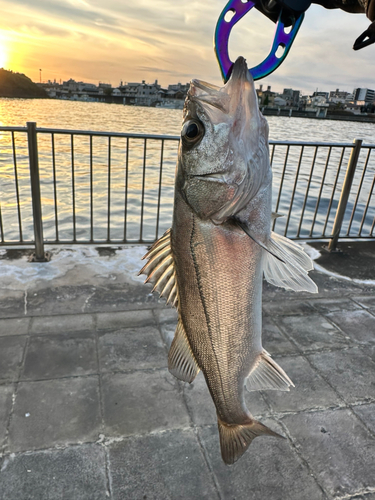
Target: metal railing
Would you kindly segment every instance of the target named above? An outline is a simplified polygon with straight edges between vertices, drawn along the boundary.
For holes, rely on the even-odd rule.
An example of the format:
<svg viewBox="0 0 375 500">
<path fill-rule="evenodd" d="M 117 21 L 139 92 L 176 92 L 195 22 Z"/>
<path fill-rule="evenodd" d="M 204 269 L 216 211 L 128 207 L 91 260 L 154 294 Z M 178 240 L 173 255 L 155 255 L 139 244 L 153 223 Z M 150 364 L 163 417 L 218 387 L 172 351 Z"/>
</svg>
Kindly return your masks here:
<svg viewBox="0 0 375 500">
<path fill-rule="evenodd" d="M 44 244 L 98 244 L 151 243 L 170 226 L 173 206 L 174 175 L 179 137 L 167 136 L 37 128 L 35 123 L 28 122 L 26 127 L 0 127 L 0 245 L 35 245 L 36 260 L 44 260 Z M 375 221 L 375 145 L 362 144 L 362 140 L 355 140 L 353 144 L 270 141 L 270 153 L 274 179 L 273 184 L 274 210 L 285 216 L 274 221 L 272 229 L 293 239 L 313 240 L 330 240 L 329 249 L 335 249 L 338 238 L 373 238 Z"/>
</svg>

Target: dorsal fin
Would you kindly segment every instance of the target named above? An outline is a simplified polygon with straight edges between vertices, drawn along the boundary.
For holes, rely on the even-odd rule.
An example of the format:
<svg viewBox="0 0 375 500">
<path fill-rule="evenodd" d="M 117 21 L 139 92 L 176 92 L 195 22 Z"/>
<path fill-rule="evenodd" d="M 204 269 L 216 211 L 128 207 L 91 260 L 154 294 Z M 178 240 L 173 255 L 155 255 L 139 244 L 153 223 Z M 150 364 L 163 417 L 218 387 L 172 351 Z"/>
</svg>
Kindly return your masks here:
<svg viewBox="0 0 375 500">
<path fill-rule="evenodd" d="M 178 289 L 173 256 L 171 246 L 171 229 L 168 229 L 161 238 L 154 243 L 143 259 L 147 259 L 147 262 L 139 272 L 138 275 L 143 274 L 147 276 L 146 282 L 150 282 L 154 284 L 153 291 L 158 291 L 161 296 L 167 296 L 167 303 L 170 303 L 177 308 L 178 306 Z"/>
</svg>

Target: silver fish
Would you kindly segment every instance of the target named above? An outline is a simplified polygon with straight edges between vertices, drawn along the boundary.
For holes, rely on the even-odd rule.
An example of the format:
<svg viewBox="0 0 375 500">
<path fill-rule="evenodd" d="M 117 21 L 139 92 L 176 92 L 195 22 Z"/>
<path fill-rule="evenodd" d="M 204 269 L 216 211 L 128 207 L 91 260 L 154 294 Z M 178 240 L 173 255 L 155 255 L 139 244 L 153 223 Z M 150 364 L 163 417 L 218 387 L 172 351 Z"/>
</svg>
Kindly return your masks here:
<svg viewBox="0 0 375 500">
<path fill-rule="evenodd" d="M 288 390 L 293 384 L 287 375 L 262 347 L 261 332 L 262 277 L 277 286 L 295 290 L 317 291 L 315 283 L 307 276 L 313 266 L 310 259 L 296 243 L 271 232 L 271 193 L 272 175 L 269 161 L 268 138 L 268 124 L 259 110 L 254 84 L 244 59 L 240 57 L 234 65 L 230 80 L 221 88 L 193 79 L 185 104 L 176 175 L 173 226 L 153 246 L 145 256 L 147 262 L 140 272 L 147 275 L 146 282 L 153 282 L 156 290 L 178 309 L 178 322 L 168 359 L 169 371 L 179 379 L 191 383 L 199 371 L 202 370 L 217 411 L 222 457 L 225 463 L 232 464 L 244 453 L 254 438 L 263 434 L 280 436 L 254 419 L 246 406 L 244 398 L 245 383 L 249 390 L 279 389 Z"/>
</svg>

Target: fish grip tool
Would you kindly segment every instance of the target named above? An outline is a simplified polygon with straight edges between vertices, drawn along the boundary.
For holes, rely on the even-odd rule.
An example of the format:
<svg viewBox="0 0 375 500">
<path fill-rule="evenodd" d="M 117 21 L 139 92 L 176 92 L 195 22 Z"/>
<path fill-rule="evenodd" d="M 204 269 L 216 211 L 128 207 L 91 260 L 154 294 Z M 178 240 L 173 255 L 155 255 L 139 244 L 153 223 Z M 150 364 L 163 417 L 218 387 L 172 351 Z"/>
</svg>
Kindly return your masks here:
<svg viewBox="0 0 375 500">
<path fill-rule="evenodd" d="M 353 46 L 353 50 L 358 50 L 375 43 L 375 20 L 369 27 L 369 28 L 362 33 L 356 40 Z"/>
<path fill-rule="evenodd" d="M 230 34 L 232 29 L 237 22 L 254 7 L 255 7 L 272 20 L 276 22 L 276 29 L 271 49 L 267 57 L 260 64 L 249 69 L 254 80 L 260 79 L 270 74 L 278 68 L 285 59 L 298 32 L 304 18 L 304 12 L 311 4 L 310 0 L 297 0 L 299 10 L 295 9 L 296 0 L 285 0 L 276 2 L 272 0 L 266 4 L 261 0 L 230 0 L 221 13 L 216 26 L 214 40 L 214 48 L 224 82 L 225 83 L 229 80 L 233 64 L 229 56 L 228 43 Z"/>
</svg>

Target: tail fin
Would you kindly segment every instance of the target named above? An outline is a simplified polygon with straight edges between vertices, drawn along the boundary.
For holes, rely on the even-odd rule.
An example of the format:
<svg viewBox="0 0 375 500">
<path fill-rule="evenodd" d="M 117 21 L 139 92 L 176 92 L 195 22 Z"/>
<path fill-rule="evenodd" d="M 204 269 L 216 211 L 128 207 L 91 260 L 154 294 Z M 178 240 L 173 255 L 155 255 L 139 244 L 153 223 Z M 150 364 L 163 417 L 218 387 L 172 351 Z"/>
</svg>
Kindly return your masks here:
<svg viewBox="0 0 375 500">
<path fill-rule="evenodd" d="M 250 423 L 243 425 L 231 425 L 225 423 L 218 418 L 218 425 L 220 440 L 221 452 L 223 460 L 227 465 L 232 465 L 241 457 L 250 445 L 253 439 L 261 435 L 268 435 L 281 438 L 284 438 L 255 419 Z"/>
</svg>

